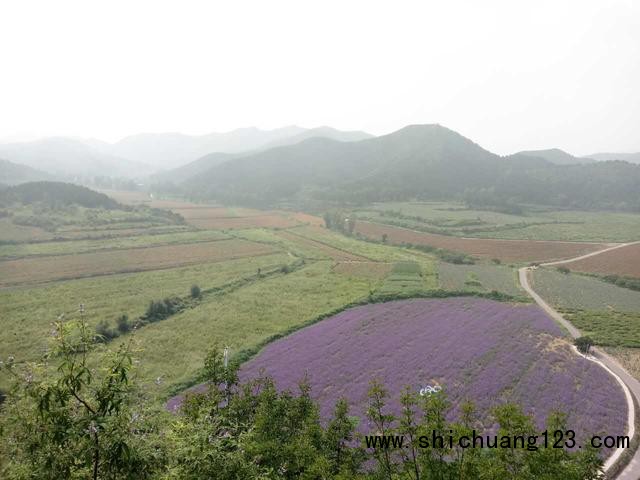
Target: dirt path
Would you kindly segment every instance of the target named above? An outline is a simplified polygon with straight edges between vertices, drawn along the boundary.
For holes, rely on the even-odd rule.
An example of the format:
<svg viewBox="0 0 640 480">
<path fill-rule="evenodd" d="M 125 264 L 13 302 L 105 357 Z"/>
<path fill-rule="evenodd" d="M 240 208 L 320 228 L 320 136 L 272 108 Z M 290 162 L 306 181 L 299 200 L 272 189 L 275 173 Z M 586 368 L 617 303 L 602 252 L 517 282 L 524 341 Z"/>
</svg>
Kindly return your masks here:
<svg viewBox="0 0 640 480">
<path fill-rule="evenodd" d="M 628 409 L 627 434 L 631 439 L 635 434 L 635 407 L 632 396 L 640 403 L 640 383 L 621 366 L 614 358 L 597 348 L 592 348 L 593 355 L 584 357 L 598 363 L 610 373 L 622 387 L 626 398 Z M 537 267 L 524 267 L 519 269 L 519 280 L 523 288 L 545 312 L 564 327 L 574 339 L 581 335 L 580 331 L 540 297 L 530 285 L 528 276 L 529 271 Z M 640 476 L 640 449 L 637 449 L 634 455 L 627 465 L 617 476 L 617 480 L 638 480 Z M 543 266 L 559 265 L 580 260 L 640 242 L 631 242 L 610 247 L 577 257 L 559 261 L 543 263 Z M 605 472 L 611 468 L 624 452 L 624 448 L 617 448 L 606 461 L 603 468 Z"/>
</svg>

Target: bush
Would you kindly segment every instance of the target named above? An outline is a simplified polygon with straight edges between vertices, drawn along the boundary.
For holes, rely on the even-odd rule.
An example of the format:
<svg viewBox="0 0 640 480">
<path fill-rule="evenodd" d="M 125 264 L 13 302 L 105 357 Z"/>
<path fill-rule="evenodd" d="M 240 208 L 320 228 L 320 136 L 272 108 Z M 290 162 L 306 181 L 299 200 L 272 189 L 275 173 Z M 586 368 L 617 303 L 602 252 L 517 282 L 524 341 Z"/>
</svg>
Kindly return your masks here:
<svg viewBox="0 0 640 480">
<path fill-rule="evenodd" d="M 497 258 L 494 258 L 491 260 L 493 264 L 499 265 L 501 264 L 501 260 Z"/>
<path fill-rule="evenodd" d="M 291 272 L 291 267 L 290 269 L 289 265 L 283 265 L 280 270 L 282 273 L 287 274 Z"/>
<path fill-rule="evenodd" d="M 123 315 L 117 318 L 116 323 L 117 329 L 119 332 L 123 334 L 129 332 L 131 329 L 131 325 L 129 322 L 128 316 L 124 313 Z"/>
<path fill-rule="evenodd" d="M 563 274 L 569 274 L 571 272 L 569 268 L 562 266 L 561 266 L 557 268 L 557 271 Z"/>
<path fill-rule="evenodd" d="M 201 297 L 201 290 L 199 286 L 197 285 L 192 285 L 190 291 L 191 296 L 193 299 L 197 299 Z"/>
<path fill-rule="evenodd" d="M 112 327 L 111 329 L 110 323 L 106 320 L 101 320 L 96 326 L 95 333 L 96 331 L 95 342 L 107 342 L 118 336 L 118 334 Z"/>
</svg>

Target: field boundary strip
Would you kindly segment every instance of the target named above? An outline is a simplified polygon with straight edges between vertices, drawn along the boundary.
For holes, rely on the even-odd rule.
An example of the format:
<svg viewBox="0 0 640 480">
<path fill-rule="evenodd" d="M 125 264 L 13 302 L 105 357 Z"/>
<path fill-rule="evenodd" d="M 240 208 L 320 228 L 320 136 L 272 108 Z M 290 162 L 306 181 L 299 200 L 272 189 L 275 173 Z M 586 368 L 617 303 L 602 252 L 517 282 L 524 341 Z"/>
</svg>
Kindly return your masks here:
<svg viewBox="0 0 640 480">
<path fill-rule="evenodd" d="M 8 261 L 35 258 L 73 256 L 77 255 L 127 250 L 139 250 L 158 247 L 169 246 L 194 245 L 194 244 L 211 243 L 230 240 L 232 237 L 224 238 L 177 242 L 169 242 L 150 245 L 115 247 L 110 247 L 102 248 L 80 252 L 70 252 L 53 254 L 51 253 L 41 253 L 18 256 L 0 256 L 0 263 Z M 46 243 L 58 243 L 54 241 L 55 242 L 42 242 L 39 244 Z M 130 238 L 136 238 L 135 236 Z"/>
<path fill-rule="evenodd" d="M 554 247 L 563 247 L 556 253 L 557 257 L 550 260 L 561 259 L 578 254 L 590 253 L 611 244 L 607 243 L 537 240 L 477 238 L 429 233 L 402 227 L 367 221 L 358 221 L 355 228 L 356 232 L 366 237 L 381 237 L 384 233 L 388 235 L 390 243 L 420 243 L 434 247 L 464 253 L 468 255 L 489 258 L 499 258 L 505 261 L 523 262 L 528 261 L 544 261 L 543 254 L 548 259 L 550 253 L 554 253 Z M 526 245 L 535 247 L 534 252 L 527 252 Z M 397 237 L 402 235 L 410 237 L 403 240 Z M 582 247 L 582 252 L 574 250 Z M 378 233 L 371 232 L 377 229 Z M 394 241 L 393 235 L 397 236 Z"/>
<path fill-rule="evenodd" d="M 168 249 L 178 250 L 183 245 L 171 245 L 148 247 L 141 249 L 129 249 L 95 252 L 89 252 L 72 256 L 77 259 L 84 256 L 104 257 L 100 260 L 107 262 L 106 267 L 98 264 L 94 267 L 96 271 L 75 272 L 71 271 L 65 275 L 60 273 L 55 264 L 51 268 L 59 273 L 47 277 L 46 274 L 39 279 L 34 280 L 30 279 L 21 280 L 19 275 L 17 279 L 7 280 L 7 274 L 11 272 L 11 267 L 16 272 L 20 272 L 26 267 L 41 268 L 42 258 L 49 258 L 55 262 L 59 260 L 61 256 L 53 256 L 12 260 L 0 262 L 0 268 L 4 267 L 9 272 L 4 272 L 0 285 L 0 289 L 32 285 L 38 285 L 53 282 L 95 277 L 175 268 L 203 263 L 217 263 L 242 258 L 269 255 L 282 252 L 271 246 L 248 241 L 244 241 L 250 246 L 257 247 L 245 252 L 241 250 L 225 252 L 221 252 L 217 255 L 212 255 L 208 257 L 202 253 L 189 260 L 175 258 L 179 252 L 171 252 L 163 251 L 164 256 L 160 255 L 157 261 L 146 259 L 137 266 L 127 267 L 136 259 L 135 255 L 131 260 L 126 258 L 117 259 L 123 263 L 123 267 L 113 268 L 113 259 L 104 259 L 105 255 L 121 253 L 126 257 L 126 252 L 133 251 Z M 175 260 L 167 262 L 167 255 L 173 255 Z M 228 239 L 227 242 L 233 242 L 233 239 Z M 220 244 L 220 240 L 212 243 Z M 91 264 L 86 262 L 80 262 L 84 264 Z"/>
<path fill-rule="evenodd" d="M 320 240 L 314 239 L 301 234 L 292 232 L 288 229 L 277 232 L 277 234 L 281 235 L 285 233 L 298 238 L 305 241 L 313 247 L 315 243 L 329 249 L 336 250 L 355 259 L 350 261 L 352 261 L 377 263 L 376 260 L 357 254 L 355 254 L 349 251 L 329 244 Z M 336 258 L 332 257 L 333 260 L 344 261 L 349 261 L 342 258 Z M 316 248 L 323 250 L 316 246 Z M 288 239 L 294 241 L 296 240 L 290 239 Z M 324 252 L 328 254 L 328 252 Z"/>
</svg>

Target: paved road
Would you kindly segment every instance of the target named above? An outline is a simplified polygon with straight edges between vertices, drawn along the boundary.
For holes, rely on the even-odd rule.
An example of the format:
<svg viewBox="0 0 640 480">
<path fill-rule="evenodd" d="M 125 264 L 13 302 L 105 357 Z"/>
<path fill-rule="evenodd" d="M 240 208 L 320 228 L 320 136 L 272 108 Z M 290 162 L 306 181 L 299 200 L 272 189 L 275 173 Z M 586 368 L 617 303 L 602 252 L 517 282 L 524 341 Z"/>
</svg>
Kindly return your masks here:
<svg viewBox="0 0 640 480">
<path fill-rule="evenodd" d="M 592 348 L 593 357 L 589 356 L 590 360 L 595 361 L 609 371 L 620 384 L 624 391 L 628 406 L 628 429 L 627 433 L 631 438 L 635 433 L 635 408 L 631 395 L 633 395 L 640 404 L 640 383 L 631 375 L 613 358 L 600 349 Z M 581 335 L 580 331 L 548 304 L 534 291 L 529 282 L 528 274 L 534 267 L 524 267 L 519 269 L 519 280 L 521 285 L 542 309 L 565 328 L 574 339 Z M 627 466 L 616 478 L 620 480 L 640 480 L 640 447 Z M 541 264 L 549 266 L 569 263 L 600 254 L 640 242 L 631 242 L 610 247 L 582 256 L 560 261 Z M 610 468 L 624 451 L 623 449 L 617 449 L 605 463 L 604 467 L 605 471 Z"/>
</svg>

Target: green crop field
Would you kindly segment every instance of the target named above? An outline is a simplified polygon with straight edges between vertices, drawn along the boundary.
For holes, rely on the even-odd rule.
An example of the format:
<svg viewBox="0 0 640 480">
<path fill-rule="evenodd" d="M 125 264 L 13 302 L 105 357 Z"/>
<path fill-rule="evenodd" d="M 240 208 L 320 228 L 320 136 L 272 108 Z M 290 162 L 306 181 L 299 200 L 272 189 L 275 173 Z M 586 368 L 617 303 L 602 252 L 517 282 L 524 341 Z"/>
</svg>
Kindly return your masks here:
<svg viewBox="0 0 640 480">
<path fill-rule="evenodd" d="M 540 240 L 555 240 L 597 242 L 626 242 L 640 239 L 639 223 L 640 215 L 631 213 L 595 212 L 556 210 L 534 206 L 524 207 L 522 215 L 511 214 L 467 208 L 464 204 L 433 202 L 390 202 L 374 204 L 364 209 L 356 211 L 358 218 L 436 233 L 483 238 Z"/>
<path fill-rule="evenodd" d="M 264 256 L 172 269 L 59 282 L 41 287 L 0 290 L 0 316 L 2 320 L 3 340 L 0 344 L 0 358 L 13 355 L 20 360 L 34 360 L 45 350 L 52 324 L 62 312 L 67 319 L 77 318 L 79 304 L 84 303 L 88 324 L 94 326 L 101 320 L 113 321 L 119 315 L 126 314 L 133 318 L 142 314 L 151 300 L 177 295 L 182 296 L 187 295 L 192 284 L 197 284 L 203 289 L 209 289 L 256 273 L 258 268 L 264 269 L 289 263 L 293 260 L 286 254 Z"/>
<path fill-rule="evenodd" d="M 520 288 L 516 270 L 505 266 L 476 264 L 477 265 L 458 265 L 442 262 L 438 263 L 438 278 L 441 288 L 448 290 L 464 290 L 485 292 L 489 292 L 495 290 L 513 296 L 524 296 L 525 292 Z"/>
<path fill-rule="evenodd" d="M 597 344 L 607 346 L 636 347 L 640 347 L 640 311 L 628 313 L 624 313 L 612 311 L 599 312 L 585 311 L 564 312 L 565 317 L 575 325 L 585 335 L 591 336 Z"/>
<path fill-rule="evenodd" d="M 121 249 L 200 242 L 225 239 L 230 237 L 218 231 L 186 231 L 188 232 L 164 233 L 153 235 L 142 235 L 101 239 L 69 241 L 56 241 L 36 243 L 21 243 L 0 245 L 0 258 L 18 258 L 41 255 L 59 255 L 84 253 L 102 250 L 115 249 Z"/>
<path fill-rule="evenodd" d="M 385 278 L 381 287 L 376 293 L 382 295 L 414 295 L 425 291 L 425 287 L 430 284 L 431 277 L 427 275 L 427 280 L 425 283 L 425 276 L 419 263 L 415 262 L 405 262 L 394 263 L 390 273 Z"/>
<path fill-rule="evenodd" d="M 563 309 L 575 309 L 595 311 L 640 312 L 640 292 L 616 286 L 593 277 L 589 277 L 576 274 L 564 274 L 550 268 L 539 268 L 532 273 L 532 287 L 545 299 L 554 306 Z"/>
</svg>

